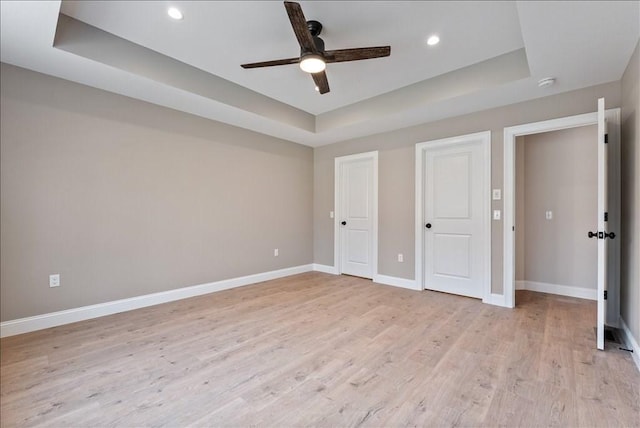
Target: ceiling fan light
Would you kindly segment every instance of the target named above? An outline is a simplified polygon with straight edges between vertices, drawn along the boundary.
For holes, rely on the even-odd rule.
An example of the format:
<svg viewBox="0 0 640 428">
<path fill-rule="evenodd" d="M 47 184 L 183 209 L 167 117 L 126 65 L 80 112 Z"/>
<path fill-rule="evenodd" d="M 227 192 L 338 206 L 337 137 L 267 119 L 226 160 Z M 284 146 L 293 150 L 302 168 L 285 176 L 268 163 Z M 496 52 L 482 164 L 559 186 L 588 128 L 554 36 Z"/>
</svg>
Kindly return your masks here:
<svg viewBox="0 0 640 428">
<path fill-rule="evenodd" d="M 308 73 L 316 73 L 321 72 L 325 70 L 326 66 L 324 59 L 320 55 L 314 54 L 308 54 L 303 56 L 300 62 L 300 68 L 304 71 Z"/>
</svg>

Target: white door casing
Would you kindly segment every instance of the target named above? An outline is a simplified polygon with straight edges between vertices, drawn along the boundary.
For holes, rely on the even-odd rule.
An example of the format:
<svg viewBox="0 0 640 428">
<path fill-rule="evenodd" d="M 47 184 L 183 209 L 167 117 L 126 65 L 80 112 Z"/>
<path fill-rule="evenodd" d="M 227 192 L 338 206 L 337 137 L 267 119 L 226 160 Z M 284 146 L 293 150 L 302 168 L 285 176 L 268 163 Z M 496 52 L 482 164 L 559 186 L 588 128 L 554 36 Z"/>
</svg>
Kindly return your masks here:
<svg viewBox="0 0 640 428">
<path fill-rule="evenodd" d="M 335 158 L 335 207 L 334 264 L 338 274 L 347 274 L 372 279 L 377 273 L 377 199 L 378 151 Z"/>
<path fill-rule="evenodd" d="M 416 279 L 420 288 L 441 291 L 489 300 L 491 292 L 490 267 L 490 149 L 491 135 L 490 131 L 416 144 Z"/>
</svg>

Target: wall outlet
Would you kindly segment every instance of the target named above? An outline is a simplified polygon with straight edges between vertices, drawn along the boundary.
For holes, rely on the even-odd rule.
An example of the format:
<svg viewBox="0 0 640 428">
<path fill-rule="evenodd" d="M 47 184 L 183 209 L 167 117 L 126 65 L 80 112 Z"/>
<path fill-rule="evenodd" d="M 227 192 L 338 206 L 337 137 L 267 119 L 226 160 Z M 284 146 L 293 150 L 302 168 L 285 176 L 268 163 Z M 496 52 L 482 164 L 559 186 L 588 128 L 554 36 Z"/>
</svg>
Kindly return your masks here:
<svg viewBox="0 0 640 428">
<path fill-rule="evenodd" d="M 274 249 L 274 257 L 278 257 L 279 255 L 279 251 L 276 247 L 276 249 Z"/>
<path fill-rule="evenodd" d="M 332 220 L 334 217 L 334 211 L 330 211 L 329 216 Z"/>
<path fill-rule="evenodd" d="M 501 189 L 493 189 L 492 194 L 492 199 L 495 200 L 501 200 Z"/>
<path fill-rule="evenodd" d="M 60 285 L 60 274 L 51 274 L 53 275 L 49 275 L 49 286 L 52 287 L 59 287 Z"/>
<path fill-rule="evenodd" d="M 499 210 L 494 210 L 493 213 L 493 220 L 500 220 L 501 218 L 501 211 Z"/>
<path fill-rule="evenodd" d="M 398 260 L 398 262 L 402 262 L 404 261 L 403 254 L 401 253 L 399 253 L 397 258 Z"/>
<path fill-rule="evenodd" d="M 551 220 L 553 217 L 553 212 L 549 210 L 550 211 L 546 211 L 545 216 L 545 217 L 547 220 Z"/>
</svg>

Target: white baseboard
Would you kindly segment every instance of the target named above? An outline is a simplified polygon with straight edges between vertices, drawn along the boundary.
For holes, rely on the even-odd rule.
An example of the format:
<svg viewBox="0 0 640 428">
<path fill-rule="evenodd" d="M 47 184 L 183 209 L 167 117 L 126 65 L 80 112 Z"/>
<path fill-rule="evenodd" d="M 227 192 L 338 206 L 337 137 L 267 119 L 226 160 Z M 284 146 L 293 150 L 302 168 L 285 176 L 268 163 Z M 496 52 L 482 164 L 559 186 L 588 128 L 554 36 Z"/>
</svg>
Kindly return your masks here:
<svg viewBox="0 0 640 428">
<path fill-rule="evenodd" d="M 319 264 L 314 263 L 313 265 L 312 263 L 312 270 L 315 271 L 331 274 L 337 275 L 337 269 L 333 266 L 331 266 Z"/>
<path fill-rule="evenodd" d="M 389 276 L 385 275 L 377 274 L 373 276 L 373 282 L 380 284 L 387 285 L 414 290 L 421 291 L 416 284 L 415 280 Z"/>
<path fill-rule="evenodd" d="M 8 321 L 0 323 L 0 337 L 6 337 L 99 317 L 160 304 L 243 286 L 311 271 L 313 270 L 313 265 L 309 264 L 240 277 L 192 286 L 145 295 L 66 310 Z"/>
<path fill-rule="evenodd" d="M 597 290 L 588 288 L 577 287 L 562 285 L 539 282 L 524 280 L 526 281 L 516 281 L 516 290 L 527 290 L 546 293 L 592 300 L 597 300 Z"/>
<path fill-rule="evenodd" d="M 632 358 L 640 372 L 640 347 L 635 339 L 632 334 L 627 325 L 622 317 L 618 318 L 624 335 L 625 345 L 627 348 L 632 350 L 631 354 Z"/>
</svg>

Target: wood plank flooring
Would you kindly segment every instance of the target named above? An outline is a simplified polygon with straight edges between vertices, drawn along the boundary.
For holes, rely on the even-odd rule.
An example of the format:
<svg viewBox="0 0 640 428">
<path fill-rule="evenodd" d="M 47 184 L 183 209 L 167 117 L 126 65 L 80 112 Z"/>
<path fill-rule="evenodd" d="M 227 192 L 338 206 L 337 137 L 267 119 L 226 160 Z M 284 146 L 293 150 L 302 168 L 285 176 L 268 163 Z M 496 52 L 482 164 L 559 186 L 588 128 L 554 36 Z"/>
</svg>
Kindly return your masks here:
<svg viewBox="0 0 640 428">
<path fill-rule="evenodd" d="M 594 349 L 595 302 L 519 290 L 516 310 L 487 306 L 476 300 L 433 292 L 419 292 L 379 285 L 354 277 L 307 273 L 291 277 L 8 338 L 0 340 L 0 417 L 2 427 L 25 426 L 195 426 L 554 426 L 640 426 L 640 374 L 627 353 L 612 346 L 605 353 Z"/>
</svg>

